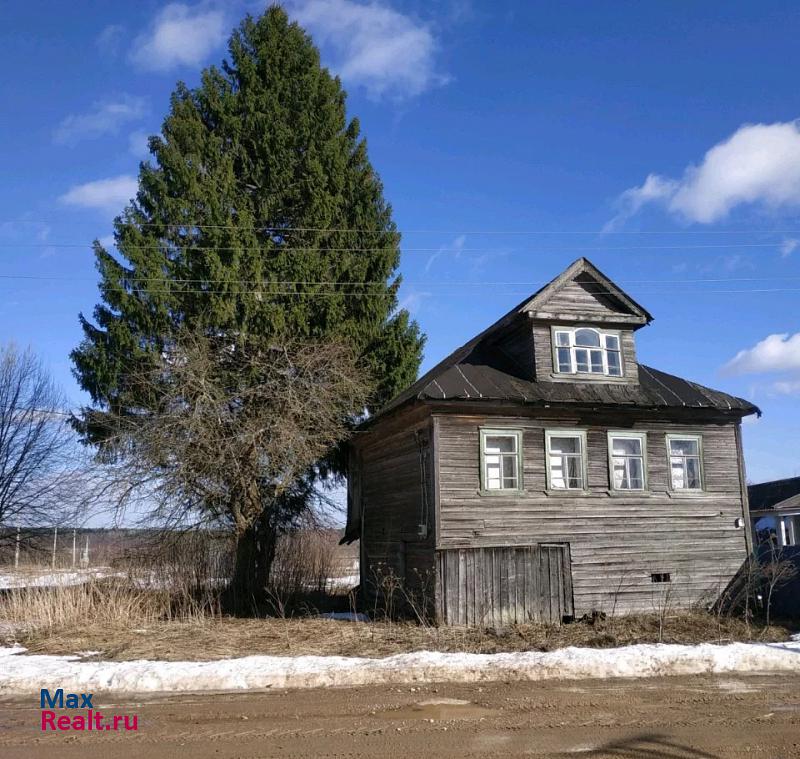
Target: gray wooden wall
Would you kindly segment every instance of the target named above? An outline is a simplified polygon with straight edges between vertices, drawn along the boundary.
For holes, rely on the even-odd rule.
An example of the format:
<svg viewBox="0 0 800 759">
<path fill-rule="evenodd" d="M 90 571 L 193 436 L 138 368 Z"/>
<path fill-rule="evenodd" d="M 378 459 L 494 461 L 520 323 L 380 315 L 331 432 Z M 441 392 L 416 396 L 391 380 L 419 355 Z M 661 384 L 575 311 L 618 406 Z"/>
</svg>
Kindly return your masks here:
<svg viewBox="0 0 800 759">
<path fill-rule="evenodd" d="M 363 512 L 361 547 L 361 580 L 367 603 L 373 605 L 381 594 L 375 584 L 390 574 L 404 582 L 408 592 L 429 603 L 433 602 L 435 524 L 431 435 L 431 418 L 426 408 L 400 413 L 395 419 L 381 423 L 377 429 L 360 434 L 354 440 L 360 462 L 360 495 Z M 419 535 L 419 524 L 428 524 L 428 533 L 425 538 Z M 386 600 L 380 596 L 378 604 Z"/>
<path fill-rule="evenodd" d="M 599 426 L 596 414 L 593 427 L 576 415 L 545 421 L 528 417 L 437 414 L 439 530 L 436 543 L 439 549 L 543 543 L 570 543 L 575 610 L 577 616 L 593 611 L 652 611 L 663 602 L 664 586 L 651 582 L 651 573 L 671 573 L 671 604 L 684 607 L 697 603 L 723 588 L 747 556 L 745 532 L 734 524 L 744 513 L 734 422 L 701 425 L 651 421 L 632 422 L 627 429 L 647 432 L 648 493 L 619 494 L 610 492 L 606 430 L 619 429 L 626 412 L 620 410 L 609 425 Z M 482 496 L 479 492 L 479 429 L 482 425 L 523 429 L 524 494 Z M 560 427 L 588 429 L 588 496 L 546 492 L 544 429 Z M 697 495 L 669 492 L 665 433 L 687 432 L 703 434 L 705 493 Z"/>
</svg>

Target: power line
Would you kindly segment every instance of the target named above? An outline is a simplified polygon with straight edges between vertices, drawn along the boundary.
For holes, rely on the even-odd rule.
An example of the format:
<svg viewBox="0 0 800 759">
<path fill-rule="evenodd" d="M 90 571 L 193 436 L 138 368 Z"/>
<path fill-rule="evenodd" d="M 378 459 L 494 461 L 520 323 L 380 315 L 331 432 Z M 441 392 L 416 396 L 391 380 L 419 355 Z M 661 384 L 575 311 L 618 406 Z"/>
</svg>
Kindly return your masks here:
<svg viewBox="0 0 800 759">
<path fill-rule="evenodd" d="M 204 283 L 238 285 L 314 285 L 341 286 L 386 285 L 386 280 L 339 281 L 335 280 L 276 280 L 272 281 L 157 277 L 124 277 L 120 280 L 126 285 L 154 282 L 169 284 L 200 284 Z M 800 277 L 773 276 L 769 277 L 692 278 L 686 279 L 616 279 L 618 283 L 633 284 L 687 284 L 743 282 L 800 281 Z M 528 286 L 535 287 L 545 285 L 545 281 L 489 281 L 471 282 L 467 281 L 403 279 L 403 284 L 447 286 Z M 77 281 L 96 282 L 96 277 L 68 277 L 56 275 L 0 274 L 0 279 L 43 281 Z"/>
<path fill-rule="evenodd" d="M 348 227 L 307 227 L 239 225 L 234 223 L 226 224 L 213 224 L 182 222 L 138 222 L 131 225 L 140 228 L 160 227 L 178 229 L 230 229 L 238 231 L 255 231 L 279 233 L 296 232 L 374 234 L 429 234 L 478 236 L 482 235 L 537 236 L 589 236 L 682 235 L 728 235 L 751 234 L 774 235 L 800 235 L 800 229 L 772 229 L 682 230 L 612 231 L 592 230 L 553 231 L 541 230 L 458 230 L 411 228 L 383 229 Z M 0 220 L 0 224 L 23 224 L 52 226 L 55 222 L 49 221 L 12 219 L 14 220 Z"/>
<path fill-rule="evenodd" d="M 382 252 L 392 249 L 390 245 L 379 247 L 310 247 L 278 245 L 272 249 L 261 247 L 212 245 L 205 247 L 197 245 L 176 245 L 169 243 L 161 245 L 133 245 L 133 249 L 139 250 L 209 252 L 214 251 L 226 251 L 273 253 L 291 252 L 318 253 L 343 252 Z M 731 249 L 731 243 L 723 244 L 632 245 L 618 246 L 609 245 L 587 246 L 548 246 L 546 250 L 537 251 L 543 253 L 593 251 L 687 250 L 702 249 Z M 400 244 L 397 249 L 402 253 L 446 253 L 495 252 L 505 254 L 511 250 L 523 251 L 523 248 L 511 248 L 499 246 L 466 248 L 441 246 L 435 247 L 407 247 Z M 91 248 L 91 243 L 0 243 L 0 248 L 14 249 L 23 248 L 43 249 L 54 248 L 87 249 Z M 738 248 L 778 248 L 781 243 L 777 241 L 769 243 L 733 243 Z"/>
</svg>

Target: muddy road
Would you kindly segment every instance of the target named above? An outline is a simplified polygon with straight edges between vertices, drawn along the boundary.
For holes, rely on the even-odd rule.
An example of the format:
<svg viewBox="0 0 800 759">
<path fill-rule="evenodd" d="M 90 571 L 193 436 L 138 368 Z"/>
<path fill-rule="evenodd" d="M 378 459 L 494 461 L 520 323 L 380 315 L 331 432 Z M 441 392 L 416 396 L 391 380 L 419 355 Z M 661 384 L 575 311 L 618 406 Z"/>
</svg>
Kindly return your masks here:
<svg viewBox="0 0 800 759">
<path fill-rule="evenodd" d="M 57 756 L 66 759 L 155 759 L 184 756 L 204 759 L 279 757 L 471 757 L 484 756 L 583 757 L 704 758 L 768 757 L 772 759 L 800 758 L 800 676 L 705 676 L 638 680 L 434 685 L 190 695 L 186 694 L 144 698 L 94 695 L 95 712 L 101 712 L 106 723 L 123 714 L 137 716 L 137 731 L 113 730 L 42 732 L 38 697 L 0 700 L 0 756 L 4 759 L 34 759 Z M 77 714 L 81 710 L 63 710 L 56 714 Z"/>
</svg>

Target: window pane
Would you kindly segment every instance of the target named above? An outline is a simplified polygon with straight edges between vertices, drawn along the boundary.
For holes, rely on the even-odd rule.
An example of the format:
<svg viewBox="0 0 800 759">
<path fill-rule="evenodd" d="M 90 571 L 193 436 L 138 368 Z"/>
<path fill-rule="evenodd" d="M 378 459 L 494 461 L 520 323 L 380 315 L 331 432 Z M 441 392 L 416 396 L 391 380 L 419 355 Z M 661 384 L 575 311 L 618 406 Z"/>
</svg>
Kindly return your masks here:
<svg viewBox="0 0 800 759">
<path fill-rule="evenodd" d="M 584 349 L 579 349 L 575 351 L 576 367 L 578 372 L 589 372 L 589 352 Z"/>
<path fill-rule="evenodd" d="M 590 351 L 591 363 L 591 371 L 594 373 L 604 373 L 602 351 L 598 350 L 594 350 Z"/>
<path fill-rule="evenodd" d="M 619 351 L 619 338 L 614 335 L 605 335 L 605 344 L 607 349 L 615 351 Z"/>
<path fill-rule="evenodd" d="M 569 334 L 568 332 L 556 332 L 556 346 L 570 346 Z"/>
<path fill-rule="evenodd" d="M 624 458 L 614 458 L 612 462 L 612 466 L 614 486 L 615 489 L 626 489 L 629 487 Z"/>
<path fill-rule="evenodd" d="M 632 489 L 643 489 L 643 475 L 642 462 L 641 458 L 628 458 L 629 480 L 629 487 Z"/>
<path fill-rule="evenodd" d="M 615 455 L 641 455 L 641 438 L 612 438 L 612 453 Z"/>
<path fill-rule="evenodd" d="M 581 489 L 583 486 L 583 481 L 581 459 L 576 456 L 566 458 L 568 487 L 574 489 Z"/>
<path fill-rule="evenodd" d="M 515 456 L 503 456 L 503 474 L 504 478 L 516 479 L 516 468 L 517 460 Z"/>
<path fill-rule="evenodd" d="M 550 437 L 550 450 L 554 453 L 580 453 L 581 447 L 580 445 L 581 441 L 580 437 L 574 436 L 569 437 Z"/>
<path fill-rule="evenodd" d="M 564 489 L 566 485 L 563 465 L 564 461 L 561 456 L 550 456 L 550 487 L 557 489 Z"/>
<path fill-rule="evenodd" d="M 580 346 L 593 347 L 600 347 L 600 336 L 596 331 L 589 329 L 578 329 L 575 333 L 575 344 Z"/>
<path fill-rule="evenodd" d="M 686 483 L 684 459 L 682 458 L 673 458 L 671 460 L 671 467 L 672 487 L 675 489 L 683 489 L 687 487 Z"/>
<path fill-rule="evenodd" d="M 570 348 L 557 348 L 558 366 L 558 372 L 572 372 Z"/>
<path fill-rule="evenodd" d="M 512 453 L 516 452 L 516 436 L 487 436 L 485 439 L 485 453 Z"/>
<path fill-rule="evenodd" d="M 670 439 L 670 452 L 674 455 L 697 456 L 699 452 L 698 449 L 698 441 L 694 439 Z"/>
<path fill-rule="evenodd" d="M 620 356 L 618 352 L 612 351 L 607 351 L 607 358 L 609 375 L 614 376 L 621 376 Z"/>
<path fill-rule="evenodd" d="M 497 455 L 485 455 L 486 482 L 485 485 L 486 489 L 500 489 L 500 469 L 501 465 L 500 461 L 501 457 Z"/>
<path fill-rule="evenodd" d="M 687 487 L 691 489 L 700 489 L 702 486 L 700 472 L 700 462 L 699 458 L 693 457 L 686 458 L 686 469 Z"/>
</svg>

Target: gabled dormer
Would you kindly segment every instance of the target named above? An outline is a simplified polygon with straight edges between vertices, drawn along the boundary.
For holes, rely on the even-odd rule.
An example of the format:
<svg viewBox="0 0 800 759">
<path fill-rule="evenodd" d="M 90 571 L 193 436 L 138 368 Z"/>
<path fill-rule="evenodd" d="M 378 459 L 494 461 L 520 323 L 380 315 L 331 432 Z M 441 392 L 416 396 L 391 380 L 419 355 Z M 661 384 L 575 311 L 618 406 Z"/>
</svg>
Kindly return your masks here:
<svg viewBox="0 0 800 759">
<path fill-rule="evenodd" d="M 638 379 L 634 332 L 652 321 L 652 316 L 586 259 L 581 257 L 559 276 L 531 297 L 520 309 L 531 320 L 534 349 L 535 376 L 537 381 L 637 383 Z"/>
</svg>

